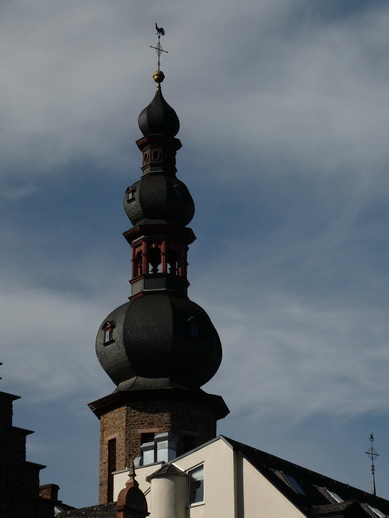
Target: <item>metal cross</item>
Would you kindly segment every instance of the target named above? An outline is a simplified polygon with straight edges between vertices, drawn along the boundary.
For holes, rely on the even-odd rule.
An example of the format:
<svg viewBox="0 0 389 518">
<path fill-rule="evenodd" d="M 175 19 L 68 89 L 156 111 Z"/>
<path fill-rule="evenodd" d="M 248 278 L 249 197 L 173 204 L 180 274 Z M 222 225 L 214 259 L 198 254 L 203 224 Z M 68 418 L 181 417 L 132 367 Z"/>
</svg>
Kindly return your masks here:
<svg viewBox="0 0 389 518">
<path fill-rule="evenodd" d="M 373 433 L 371 433 L 369 439 L 369 440 L 371 444 L 370 448 L 365 452 L 370 458 L 371 460 L 371 468 L 372 478 L 371 482 L 372 486 L 372 493 L 375 497 L 376 496 L 376 492 L 375 473 L 375 466 L 374 461 L 379 455 L 375 449 L 373 448 L 374 438 Z"/>
<path fill-rule="evenodd" d="M 155 27 L 157 32 L 158 40 L 157 45 L 155 46 L 150 46 L 150 48 L 152 48 L 156 50 L 158 57 L 158 62 L 157 60 L 158 66 L 158 71 L 160 71 L 160 57 L 163 52 L 168 54 L 168 51 L 164 50 L 161 45 L 160 40 L 161 36 L 165 36 L 165 31 L 162 27 L 158 27 L 157 23 L 155 23 Z"/>
</svg>

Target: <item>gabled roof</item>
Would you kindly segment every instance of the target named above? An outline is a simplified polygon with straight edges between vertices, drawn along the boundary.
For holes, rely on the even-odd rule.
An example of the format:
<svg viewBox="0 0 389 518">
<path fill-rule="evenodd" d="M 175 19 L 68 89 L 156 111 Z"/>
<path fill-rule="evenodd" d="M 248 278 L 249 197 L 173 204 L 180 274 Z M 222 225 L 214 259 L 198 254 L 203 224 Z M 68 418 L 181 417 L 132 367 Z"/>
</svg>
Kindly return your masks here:
<svg viewBox="0 0 389 518">
<path fill-rule="evenodd" d="M 277 457 L 223 436 L 222 436 L 233 448 L 235 452 L 239 453 L 305 515 L 312 518 L 320 516 L 333 517 L 349 517 L 356 518 L 361 517 L 382 518 L 389 515 L 389 501 L 330 478 Z"/>
<path fill-rule="evenodd" d="M 244 458 L 307 518 L 380 518 L 389 517 L 389 501 L 348 485 L 265 452 L 254 448 L 224 436 L 220 436 L 165 464 L 148 478 L 149 479 L 163 475 L 182 473 L 174 464 L 178 460 L 188 456 L 210 444 L 219 440 L 223 441 Z M 116 503 L 111 503 L 80 509 L 76 509 L 60 513 L 57 518 L 116 518 Z"/>
</svg>

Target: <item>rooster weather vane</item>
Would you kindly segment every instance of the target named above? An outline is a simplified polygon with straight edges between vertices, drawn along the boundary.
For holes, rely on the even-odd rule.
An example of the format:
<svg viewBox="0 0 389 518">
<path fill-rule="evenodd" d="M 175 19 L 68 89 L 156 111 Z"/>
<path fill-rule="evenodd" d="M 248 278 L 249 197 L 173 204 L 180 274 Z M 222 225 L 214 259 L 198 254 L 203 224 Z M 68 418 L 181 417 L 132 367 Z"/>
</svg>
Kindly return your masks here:
<svg viewBox="0 0 389 518">
<path fill-rule="evenodd" d="M 157 23 L 155 23 L 156 33 L 158 37 L 158 41 L 156 46 L 150 46 L 150 48 L 152 48 L 156 50 L 158 58 L 158 71 L 160 71 L 160 57 L 163 52 L 168 53 L 167 51 L 162 48 L 160 40 L 161 36 L 165 36 L 165 31 L 162 27 L 158 27 Z"/>
</svg>

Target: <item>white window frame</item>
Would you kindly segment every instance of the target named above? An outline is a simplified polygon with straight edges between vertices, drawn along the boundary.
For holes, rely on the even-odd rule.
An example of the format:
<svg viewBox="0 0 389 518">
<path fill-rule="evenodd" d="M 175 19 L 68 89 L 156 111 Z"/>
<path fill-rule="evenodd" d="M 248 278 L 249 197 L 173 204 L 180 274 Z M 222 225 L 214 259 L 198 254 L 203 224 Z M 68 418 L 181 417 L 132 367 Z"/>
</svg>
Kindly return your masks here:
<svg viewBox="0 0 389 518">
<path fill-rule="evenodd" d="M 205 469 L 204 462 L 194 467 L 187 471 L 188 477 L 188 496 L 187 503 L 188 507 L 191 507 L 203 504 L 205 503 Z M 202 499 L 197 501 L 191 499 L 191 488 L 194 481 L 197 480 L 192 476 L 196 471 L 201 472 L 201 478 L 197 479 L 201 481 L 202 491 Z M 195 489 L 194 496 L 195 497 L 197 489 Z"/>
</svg>

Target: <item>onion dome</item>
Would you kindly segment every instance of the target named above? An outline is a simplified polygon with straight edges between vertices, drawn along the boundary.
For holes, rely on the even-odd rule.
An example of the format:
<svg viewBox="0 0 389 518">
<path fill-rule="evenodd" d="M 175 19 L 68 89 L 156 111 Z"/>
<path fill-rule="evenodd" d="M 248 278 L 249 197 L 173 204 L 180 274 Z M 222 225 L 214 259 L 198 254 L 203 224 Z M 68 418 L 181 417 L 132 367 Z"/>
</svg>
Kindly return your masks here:
<svg viewBox="0 0 389 518">
<path fill-rule="evenodd" d="M 128 188 L 124 200 L 124 210 L 134 226 L 141 224 L 158 223 L 167 223 L 185 226 L 189 224 L 194 215 L 195 209 L 193 200 L 185 184 L 174 176 L 169 176 L 162 174 L 147 175 Z"/>
<path fill-rule="evenodd" d="M 163 72 L 157 71 L 153 76 L 158 85 L 154 99 L 141 113 L 139 117 L 139 125 L 144 137 L 138 140 L 137 144 L 142 153 L 142 178 L 126 189 L 124 200 L 124 210 L 134 226 L 145 224 L 161 224 L 165 223 L 183 226 L 188 225 L 193 218 L 195 209 L 193 200 L 185 184 L 176 178 L 176 151 L 181 148 L 181 143 L 175 136 L 179 129 L 179 120 L 174 109 L 167 104 L 162 95 L 161 84 L 164 78 Z"/>
<path fill-rule="evenodd" d="M 181 386 L 190 389 L 197 389 L 210 380 L 218 370 L 222 356 L 221 343 L 217 332 L 207 314 L 200 306 L 186 298 L 179 297 L 166 293 L 136 298 L 114 310 L 101 325 L 96 338 L 96 351 L 98 359 L 108 375 L 117 386 L 116 391 L 164 388 Z"/>
<path fill-rule="evenodd" d="M 157 90 L 153 99 L 149 105 L 140 113 L 138 120 L 138 124 L 141 131 L 145 137 L 162 134 L 171 137 L 175 137 L 179 130 L 180 125 L 178 117 L 175 111 L 165 100 L 162 94 L 160 83 L 164 80 L 164 75 L 162 71 L 156 71 L 153 76 L 154 80 L 158 83 Z"/>
</svg>

